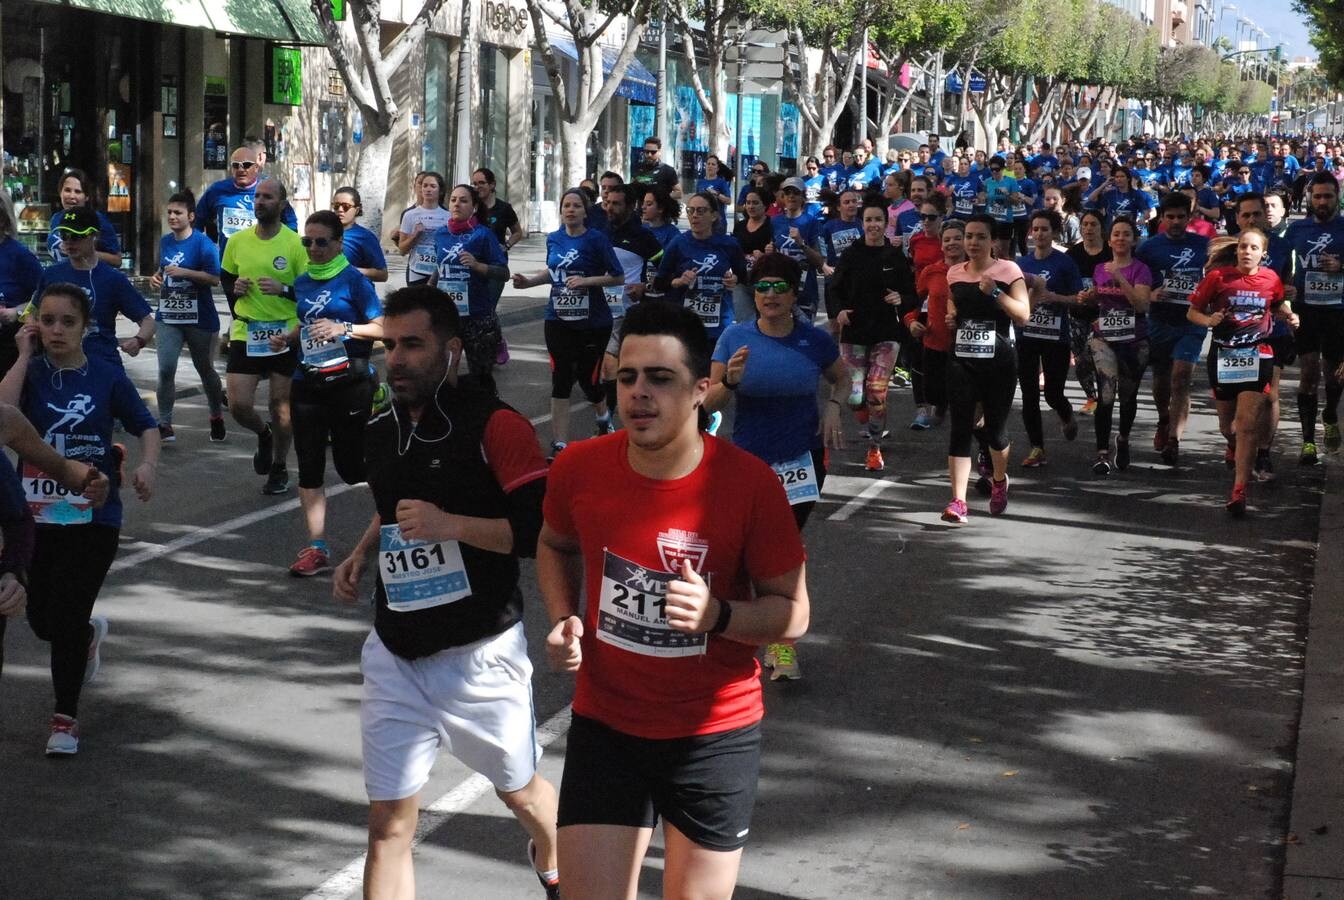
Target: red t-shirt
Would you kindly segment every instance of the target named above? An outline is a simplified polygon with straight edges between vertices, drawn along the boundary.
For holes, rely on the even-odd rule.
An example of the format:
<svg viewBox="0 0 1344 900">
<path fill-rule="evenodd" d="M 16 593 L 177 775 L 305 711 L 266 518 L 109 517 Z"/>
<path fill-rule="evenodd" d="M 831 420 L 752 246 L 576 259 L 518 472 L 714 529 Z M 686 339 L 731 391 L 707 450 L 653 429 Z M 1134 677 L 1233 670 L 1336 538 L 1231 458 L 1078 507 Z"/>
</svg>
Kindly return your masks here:
<svg viewBox="0 0 1344 900">
<path fill-rule="evenodd" d="M 914 270 L 917 276 L 928 265 L 943 261 L 943 254 L 941 237 L 927 234 L 921 230 L 912 236 L 909 243 L 909 253 L 912 259 Z"/>
<path fill-rule="evenodd" d="M 577 678 L 572 710 L 624 733 L 655 740 L 722 732 L 754 724 L 764 713 L 755 647 L 718 636 L 686 635 L 666 629 L 658 603 L 669 573 L 681 570 L 681 559 L 689 559 L 717 597 L 735 604 L 752 602 L 752 581 L 776 577 L 798 568 L 806 560 L 800 536 L 778 476 L 758 458 L 716 438 L 704 435 L 704 455 L 698 467 L 684 478 L 662 481 L 636 474 L 627 461 L 628 432 L 573 443 L 551 465 L 544 507 L 545 521 L 556 532 L 579 539 L 584 568 L 583 659 Z"/>
<path fill-rule="evenodd" d="M 1257 344 L 1267 338 L 1273 327 L 1271 305 L 1282 300 L 1284 296 L 1282 283 L 1274 271 L 1266 267 L 1259 268 L 1254 275 L 1244 275 L 1235 265 L 1215 269 L 1206 275 L 1190 296 L 1191 307 L 1208 315 L 1227 309 L 1228 314 L 1213 331 L 1214 342 L 1226 346 L 1245 346 Z M 1263 345 L 1261 355 L 1267 355 L 1264 351 L 1270 351 L 1269 345 Z"/>
<path fill-rule="evenodd" d="M 947 352 L 952 348 L 952 334 L 946 320 L 950 290 L 947 279 L 948 266 L 941 260 L 929 264 L 919 271 L 916 280 L 916 294 L 925 298 L 921 312 L 925 312 L 927 330 L 922 339 L 923 346 L 931 350 Z M 907 318 L 907 322 L 916 317 L 918 313 L 911 313 Z"/>
</svg>

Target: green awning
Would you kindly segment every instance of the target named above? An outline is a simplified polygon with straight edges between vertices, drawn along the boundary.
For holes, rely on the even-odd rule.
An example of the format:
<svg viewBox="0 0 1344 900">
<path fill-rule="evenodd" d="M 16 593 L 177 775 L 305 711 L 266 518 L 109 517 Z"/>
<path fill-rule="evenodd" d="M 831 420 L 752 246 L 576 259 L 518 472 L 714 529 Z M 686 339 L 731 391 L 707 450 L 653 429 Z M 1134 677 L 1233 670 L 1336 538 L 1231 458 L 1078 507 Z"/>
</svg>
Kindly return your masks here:
<svg viewBox="0 0 1344 900">
<path fill-rule="evenodd" d="M 305 0 L 36 0 L 55 5 L 160 23 L 270 40 L 278 42 L 317 45 L 325 45 L 321 29 L 311 9 Z"/>
</svg>

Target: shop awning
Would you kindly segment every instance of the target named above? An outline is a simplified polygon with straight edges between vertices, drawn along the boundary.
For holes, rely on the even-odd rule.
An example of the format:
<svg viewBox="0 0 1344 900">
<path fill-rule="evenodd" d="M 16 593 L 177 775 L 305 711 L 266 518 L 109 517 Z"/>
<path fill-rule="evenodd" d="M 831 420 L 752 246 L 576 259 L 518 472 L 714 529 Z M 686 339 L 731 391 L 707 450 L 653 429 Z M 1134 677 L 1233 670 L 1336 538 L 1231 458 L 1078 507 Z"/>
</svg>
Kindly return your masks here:
<svg viewBox="0 0 1344 900">
<path fill-rule="evenodd" d="M 313 13 L 305 0 L 36 0 L 54 5 L 167 24 L 289 43 L 325 45 L 321 30 Z"/>
<path fill-rule="evenodd" d="M 633 56 L 614 94 L 640 103 L 657 104 L 657 77 Z M 573 60 L 578 61 L 578 54 L 574 44 L 567 38 L 547 35 L 551 44 L 557 52 Z M 603 75 L 609 76 L 619 55 L 615 48 L 602 46 Z"/>
</svg>

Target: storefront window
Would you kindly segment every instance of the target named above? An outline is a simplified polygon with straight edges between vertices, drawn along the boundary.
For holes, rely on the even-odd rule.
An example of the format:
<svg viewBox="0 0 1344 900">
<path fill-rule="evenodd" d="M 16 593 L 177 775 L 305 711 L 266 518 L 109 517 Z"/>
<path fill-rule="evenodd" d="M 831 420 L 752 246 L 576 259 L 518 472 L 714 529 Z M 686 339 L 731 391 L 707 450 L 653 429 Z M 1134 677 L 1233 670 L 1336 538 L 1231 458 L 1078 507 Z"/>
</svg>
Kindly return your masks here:
<svg viewBox="0 0 1344 900">
<path fill-rule="evenodd" d="M 479 49 L 480 111 L 482 134 L 479 165 L 489 168 L 495 173 L 497 180 L 496 190 L 501 195 L 508 194 L 509 106 L 509 74 L 510 58 L 502 48 L 489 44 L 482 44 Z"/>
<path fill-rule="evenodd" d="M 443 37 L 431 36 L 426 43 L 425 102 L 423 128 L 422 169 L 446 174 L 452 170 L 451 159 L 452 148 L 451 139 L 454 112 L 453 77 L 448 41 Z"/>
</svg>

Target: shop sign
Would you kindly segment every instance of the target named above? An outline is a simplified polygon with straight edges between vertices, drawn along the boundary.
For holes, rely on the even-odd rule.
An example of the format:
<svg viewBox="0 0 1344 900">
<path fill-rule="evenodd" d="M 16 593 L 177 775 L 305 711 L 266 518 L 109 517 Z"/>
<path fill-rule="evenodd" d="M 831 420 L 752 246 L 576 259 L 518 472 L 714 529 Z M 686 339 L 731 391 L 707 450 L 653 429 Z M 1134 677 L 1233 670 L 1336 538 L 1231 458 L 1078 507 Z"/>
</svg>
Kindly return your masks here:
<svg viewBox="0 0 1344 900">
<path fill-rule="evenodd" d="M 228 124 L 228 79 L 224 77 L 216 77 L 206 76 L 203 109 L 204 141 L 204 157 L 203 164 L 205 169 L 226 169 L 229 151 L 227 146 Z"/>
<path fill-rule="evenodd" d="M 514 6 L 503 0 L 487 0 L 483 5 L 483 19 L 485 28 L 496 41 L 507 40 L 514 42 L 527 30 L 527 14 L 522 8 Z"/>
<path fill-rule="evenodd" d="M 302 52 L 297 48 L 268 45 L 270 60 L 267 69 L 266 102 L 277 105 L 301 106 L 303 102 L 302 79 Z"/>
</svg>

